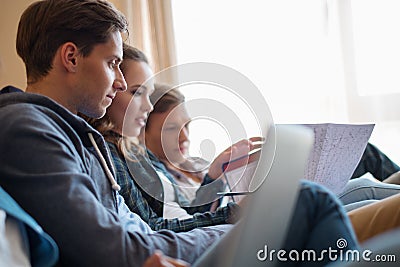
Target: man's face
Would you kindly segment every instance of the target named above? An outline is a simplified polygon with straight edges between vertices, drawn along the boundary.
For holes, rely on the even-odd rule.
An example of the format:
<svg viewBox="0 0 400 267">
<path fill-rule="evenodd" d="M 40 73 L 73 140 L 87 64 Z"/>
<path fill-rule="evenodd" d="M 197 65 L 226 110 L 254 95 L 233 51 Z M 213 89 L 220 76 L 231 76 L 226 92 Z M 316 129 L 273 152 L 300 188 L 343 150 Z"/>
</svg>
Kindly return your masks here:
<svg viewBox="0 0 400 267">
<path fill-rule="evenodd" d="M 74 93 L 77 99 L 77 111 L 82 113 L 90 117 L 98 118 L 104 115 L 108 106 L 110 106 L 113 100 L 116 95 L 117 91 L 121 91 L 126 90 L 126 83 L 119 66 L 122 60 L 123 53 L 122 42 L 122 38 L 120 32 L 112 32 L 107 42 L 103 44 L 99 44 L 94 47 L 89 56 L 85 57 L 80 56 L 78 59 L 79 62 L 77 71 L 76 88 Z"/>
</svg>

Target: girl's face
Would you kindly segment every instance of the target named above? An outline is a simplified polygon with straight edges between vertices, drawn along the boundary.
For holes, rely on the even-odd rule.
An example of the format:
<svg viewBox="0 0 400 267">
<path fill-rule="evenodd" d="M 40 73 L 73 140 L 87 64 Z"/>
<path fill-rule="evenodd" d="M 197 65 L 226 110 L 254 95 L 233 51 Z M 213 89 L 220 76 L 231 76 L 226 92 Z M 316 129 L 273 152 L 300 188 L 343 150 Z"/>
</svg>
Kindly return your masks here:
<svg viewBox="0 0 400 267">
<path fill-rule="evenodd" d="M 149 97 L 154 90 L 154 84 L 152 80 L 146 81 L 154 75 L 148 64 L 144 62 L 139 62 L 127 59 L 129 60 L 124 60 L 125 70 L 124 76 L 127 84 L 127 90 L 123 92 L 118 92 L 111 105 L 107 110 L 107 114 L 114 125 L 114 131 L 124 136 L 136 137 L 140 134 L 140 130 L 144 127 L 149 113 L 153 108 L 151 103 Z"/>
<path fill-rule="evenodd" d="M 171 107 L 170 109 L 163 113 L 156 113 L 152 114 L 148 123 L 145 133 L 146 146 L 158 157 L 168 161 L 173 164 L 183 163 L 188 155 L 189 141 L 189 134 L 188 127 L 190 119 L 184 104 L 179 104 L 181 105 Z"/>
</svg>

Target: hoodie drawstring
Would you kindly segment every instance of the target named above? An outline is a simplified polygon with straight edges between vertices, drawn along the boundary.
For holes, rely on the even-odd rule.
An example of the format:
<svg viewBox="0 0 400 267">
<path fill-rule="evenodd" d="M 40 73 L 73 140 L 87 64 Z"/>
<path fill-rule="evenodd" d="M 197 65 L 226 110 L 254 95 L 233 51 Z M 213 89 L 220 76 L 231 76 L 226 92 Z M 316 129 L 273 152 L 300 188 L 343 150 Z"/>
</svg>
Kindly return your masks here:
<svg viewBox="0 0 400 267">
<path fill-rule="evenodd" d="M 100 159 L 101 164 L 103 167 L 105 171 L 106 175 L 110 182 L 113 190 L 117 191 L 121 190 L 121 188 L 116 181 L 113 176 L 107 164 L 105 159 L 99 149 L 96 142 L 95 141 L 92 132 L 91 134 L 89 131 L 88 136 L 94 148 Z"/>
</svg>

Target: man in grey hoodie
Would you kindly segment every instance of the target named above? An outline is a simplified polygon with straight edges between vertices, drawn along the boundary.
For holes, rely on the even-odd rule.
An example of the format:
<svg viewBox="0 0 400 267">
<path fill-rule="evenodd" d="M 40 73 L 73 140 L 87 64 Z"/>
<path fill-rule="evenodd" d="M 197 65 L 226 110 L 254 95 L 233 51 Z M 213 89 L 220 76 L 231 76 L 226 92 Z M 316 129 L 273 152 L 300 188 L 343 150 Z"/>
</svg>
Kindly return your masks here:
<svg viewBox="0 0 400 267">
<path fill-rule="evenodd" d="M 158 249 L 169 256 L 192 263 L 226 232 L 231 229 L 230 224 L 195 229 L 189 232 L 177 233 L 168 230 L 154 231 L 137 215 L 129 211 L 118 192 L 119 188 L 113 177 L 114 172 L 103 137 L 76 114 L 79 112 L 94 118 L 102 117 L 118 91 L 126 90 L 126 84 L 119 67 L 122 59 L 122 34 L 127 30 L 127 23 L 123 15 L 107 2 L 100 0 L 47 0 L 33 3 L 21 16 L 17 36 L 17 52 L 26 65 L 27 84 L 26 93 L 14 92 L 19 90 L 10 86 L 3 89 L 0 99 L 0 185 L 55 239 L 60 251 L 59 264 L 65 266 L 141 266 L 145 260 Z M 309 239 L 318 240 L 317 235 L 324 230 L 324 222 L 329 222 L 329 240 L 336 240 L 340 237 L 346 238 L 349 249 L 356 248 L 357 244 L 347 218 L 335 198 L 321 188 L 311 185 L 301 190 L 298 205 L 304 216 L 294 216 L 288 237 L 295 232 L 303 237 L 298 243 L 306 245 Z M 318 241 L 322 248 L 328 244 Z"/>
<path fill-rule="evenodd" d="M 119 67 L 122 57 L 122 34 L 127 28 L 125 17 L 108 3 L 103 1 L 51 0 L 33 3 L 21 16 L 17 37 L 17 52 L 26 64 L 27 84 L 26 93 L 8 93 L 1 96 L 1 116 L 0 121 L 4 123 L 0 135 L 1 186 L 54 238 L 60 249 L 60 263 L 65 266 L 140 266 L 158 248 L 166 254 L 192 262 L 215 240 L 219 238 L 229 226 L 195 231 L 180 236 L 170 232 L 155 232 L 135 214 L 130 212 L 116 191 L 118 187 L 112 177 L 112 167 L 103 137 L 75 114 L 80 112 L 92 117 L 102 117 L 116 93 L 126 89 L 126 84 Z M 4 91 L 16 91 L 11 86 Z"/>
</svg>

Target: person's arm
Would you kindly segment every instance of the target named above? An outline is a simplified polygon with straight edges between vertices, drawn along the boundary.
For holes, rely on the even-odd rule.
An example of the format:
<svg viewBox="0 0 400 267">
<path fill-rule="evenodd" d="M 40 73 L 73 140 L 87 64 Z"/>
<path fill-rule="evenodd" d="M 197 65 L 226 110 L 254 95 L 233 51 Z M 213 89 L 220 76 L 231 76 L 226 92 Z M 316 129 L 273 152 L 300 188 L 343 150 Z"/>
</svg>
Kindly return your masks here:
<svg viewBox="0 0 400 267">
<path fill-rule="evenodd" d="M 174 259 L 164 255 L 161 251 L 156 251 L 152 256 L 147 259 L 143 266 L 144 267 L 187 267 L 190 265 L 186 262 L 182 261 L 178 259 Z"/>
<path fill-rule="evenodd" d="M 209 210 L 211 206 L 213 201 L 218 199 L 220 196 L 216 193 L 224 191 L 225 184 L 223 176 L 223 172 L 222 168 L 224 163 L 229 161 L 232 159 L 248 154 L 252 150 L 260 148 L 264 139 L 261 137 L 253 137 L 251 138 L 242 140 L 236 143 L 225 150 L 219 154 L 211 164 L 207 174 L 205 176 L 201 185 L 196 193 L 196 197 L 191 204 L 193 207 L 187 209 L 189 213 L 198 212 L 203 212 Z"/>
<path fill-rule="evenodd" d="M 138 217 L 129 218 L 130 225 L 121 222 L 129 220 L 125 217 L 122 219 L 115 206 L 116 202 L 107 179 L 101 171 L 99 163 L 93 155 L 81 145 L 70 143 L 73 138 L 77 143 L 81 141 L 77 133 L 67 123 L 47 119 L 58 115 L 50 112 L 41 116 L 37 116 L 38 111 L 32 108 L 24 110 L 14 109 L 7 110 L 3 108 L 0 113 L 0 120 L 3 126 L 0 130 L 0 147 L 2 152 L 0 156 L 0 182 L 3 187 L 55 240 L 60 249 L 60 258 L 64 266 L 141 266 L 150 255 L 157 249 L 169 256 L 192 262 L 225 232 L 214 229 L 178 234 L 170 231 L 162 231 L 147 234 L 133 228 L 145 225 Z"/>
<path fill-rule="evenodd" d="M 264 137 L 253 137 L 248 139 L 244 139 L 234 144 L 222 152 L 217 156 L 211 164 L 208 172 L 208 176 L 212 179 L 216 179 L 221 177 L 222 173 L 222 165 L 226 162 L 239 157 L 247 154 L 251 151 L 255 149 L 261 148 Z"/>
<path fill-rule="evenodd" d="M 226 207 L 221 208 L 214 212 L 197 213 L 193 214 L 192 218 L 181 220 L 177 218 L 175 219 L 165 219 L 161 216 L 158 216 L 146 199 L 134 181 L 127 166 L 126 162 L 117 154 L 115 149 L 111 146 L 110 147 L 113 161 L 116 172 L 117 181 L 121 187 L 120 193 L 124 198 L 127 205 L 131 211 L 139 215 L 144 221 L 148 223 L 153 230 L 167 229 L 176 232 L 188 231 L 200 227 L 231 223 L 235 223 L 238 219 L 239 215 L 239 207 L 235 204 L 231 204 Z"/>
<path fill-rule="evenodd" d="M 219 192 L 224 192 L 225 184 L 222 179 L 215 180 L 211 178 L 206 174 L 201 185 L 197 190 L 195 199 L 191 203 L 191 207 L 185 208 L 189 214 L 193 214 L 197 212 L 206 212 L 210 210 L 212 203 L 222 197 L 217 194 Z"/>
<path fill-rule="evenodd" d="M 374 145 L 368 142 L 367 145 L 360 161 L 351 177 L 353 179 L 361 176 L 368 172 L 372 174 L 375 178 L 381 181 L 388 183 L 393 183 L 397 184 L 400 182 L 396 175 L 389 177 L 392 175 L 400 171 L 400 167 L 394 162 L 385 154 Z"/>
<path fill-rule="evenodd" d="M 384 180 L 381 182 L 392 184 L 396 184 L 400 185 L 400 171 L 399 171 L 395 173 L 394 173 Z"/>
</svg>

